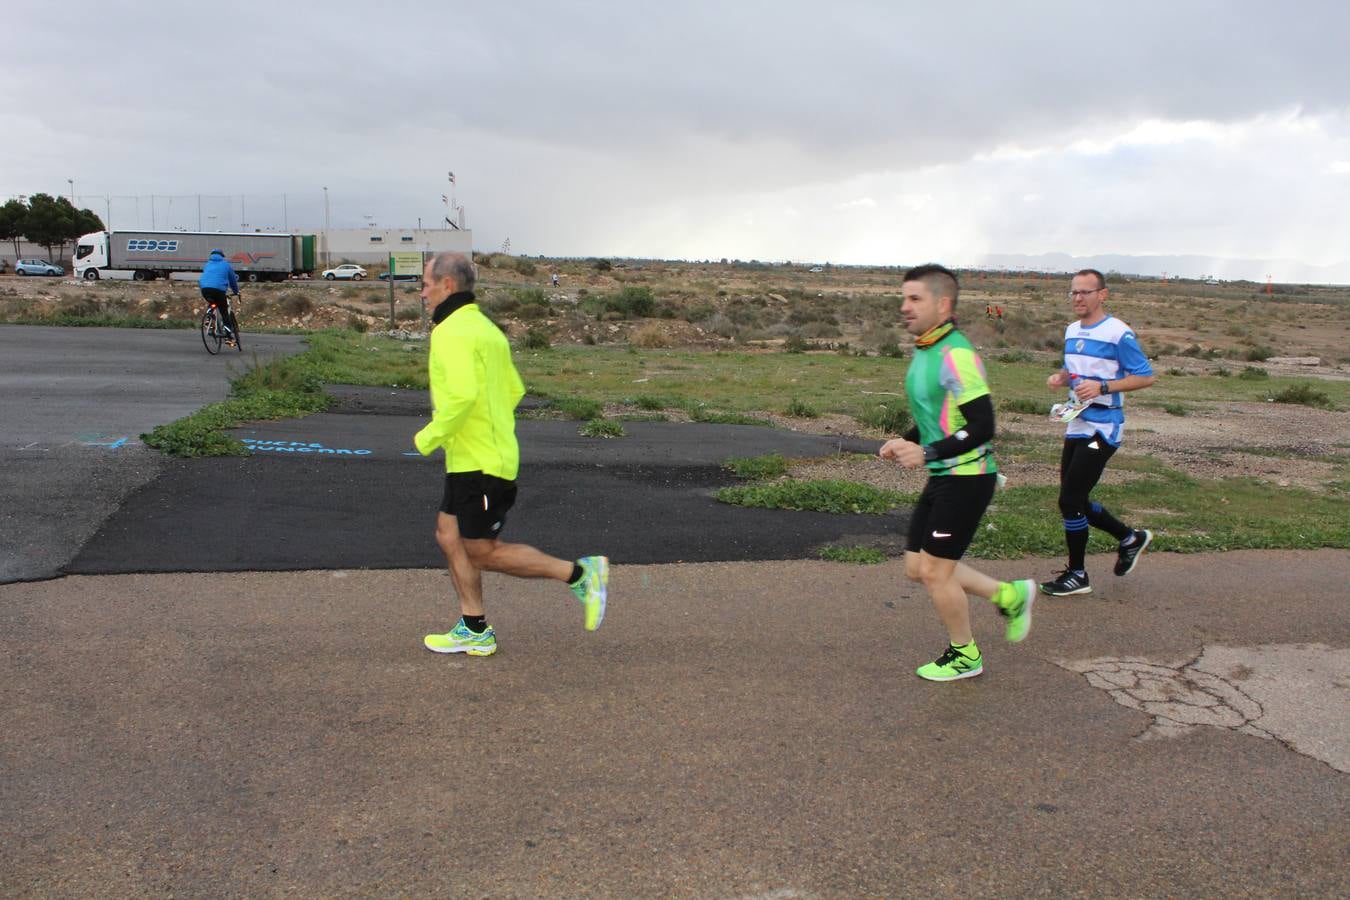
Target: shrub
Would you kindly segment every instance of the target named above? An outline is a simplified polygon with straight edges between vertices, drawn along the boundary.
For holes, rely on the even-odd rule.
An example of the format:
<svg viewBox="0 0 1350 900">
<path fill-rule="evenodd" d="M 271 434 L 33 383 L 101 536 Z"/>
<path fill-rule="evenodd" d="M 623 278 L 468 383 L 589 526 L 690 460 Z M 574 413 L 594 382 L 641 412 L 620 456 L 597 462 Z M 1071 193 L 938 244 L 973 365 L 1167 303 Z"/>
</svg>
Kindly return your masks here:
<svg viewBox="0 0 1350 900">
<path fill-rule="evenodd" d="M 626 286 L 616 295 L 610 295 L 604 299 L 608 310 L 621 313 L 625 317 L 631 318 L 648 317 L 655 311 L 655 300 L 649 287 Z"/>
<path fill-rule="evenodd" d="M 655 411 L 662 410 L 672 405 L 666 398 L 648 395 L 640 395 L 634 400 L 634 404 L 639 408 L 644 410 Z"/>
<path fill-rule="evenodd" d="M 1270 377 L 1268 372 L 1261 367 L 1248 365 L 1240 372 L 1237 377 L 1244 380 L 1264 380 Z"/>
<path fill-rule="evenodd" d="M 1277 394 L 1272 398 L 1275 402 L 1296 404 L 1327 409 L 1333 409 L 1334 405 L 1327 394 L 1314 388 L 1310 383 L 1300 383 L 1289 387 Z"/>
<path fill-rule="evenodd" d="M 1163 407 L 1164 411 L 1171 415 L 1181 417 L 1187 415 L 1187 409 L 1182 403 L 1167 403 Z"/>
<path fill-rule="evenodd" d="M 348 329 L 360 333 L 364 333 L 368 331 L 369 327 L 369 323 L 364 319 L 357 316 L 353 315 L 349 317 L 347 324 Z"/>
<path fill-rule="evenodd" d="M 865 425 L 879 429 L 888 434 L 901 435 L 913 425 L 913 419 L 904 400 L 897 398 L 892 400 L 881 402 L 864 410 L 858 418 Z"/>
<path fill-rule="evenodd" d="M 788 353 L 803 353 L 807 348 L 807 343 L 800 333 L 793 333 L 788 336 L 785 341 L 783 347 L 784 351 Z"/>
<path fill-rule="evenodd" d="M 808 404 L 794 397 L 788 404 L 784 411 L 784 415 L 802 418 L 815 418 L 819 416 L 819 412 L 814 408 Z"/>
<path fill-rule="evenodd" d="M 551 340 L 548 330 L 541 328 L 533 327 L 528 329 L 521 341 L 521 345 L 524 349 L 539 350 L 548 350 L 551 346 Z"/>
<path fill-rule="evenodd" d="M 585 420 L 596 419 L 601 417 L 603 410 L 602 406 L 598 401 L 574 397 L 564 397 L 553 400 L 553 406 L 570 419 Z"/>
<path fill-rule="evenodd" d="M 823 321 L 812 321 L 804 324 L 801 328 L 801 335 L 810 338 L 822 338 L 837 337 L 841 336 L 841 331 L 837 325 Z"/>
<path fill-rule="evenodd" d="M 1016 349 L 1002 353 L 997 357 L 999 361 L 1006 363 L 1022 363 L 1031 362 L 1033 358 L 1028 351 L 1021 349 Z"/>
<path fill-rule="evenodd" d="M 620 423 L 602 418 L 592 418 L 579 428 L 578 432 L 581 436 L 597 438 L 612 438 L 625 436 L 626 432 Z"/>
<path fill-rule="evenodd" d="M 879 349 L 879 355 L 897 359 L 904 358 L 904 351 L 897 343 L 889 342 L 881 345 Z"/>
<path fill-rule="evenodd" d="M 608 272 L 612 270 L 612 265 L 610 261 L 606 259 L 597 258 L 592 261 L 592 265 L 597 272 Z"/>
<path fill-rule="evenodd" d="M 631 345 L 648 349 L 656 349 L 670 347 L 670 342 L 669 338 L 661 327 L 653 322 L 635 330 L 628 339 Z"/>
<path fill-rule="evenodd" d="M 313 312 L 315 305 L 313 299 L 306 294 L 300 293 L 285 293 L 280 296 L 277 301 L 278 308 L 287 316 L 298 318 Z"/>
<path fill-rule="evenodd" d="M 1249 362 L 1255 362 L 1264 361 L 1276 355 L 1275 351 L 1270 347 L 1259 345 L 1246 348 L 1242 358 Z"/>
</svg>

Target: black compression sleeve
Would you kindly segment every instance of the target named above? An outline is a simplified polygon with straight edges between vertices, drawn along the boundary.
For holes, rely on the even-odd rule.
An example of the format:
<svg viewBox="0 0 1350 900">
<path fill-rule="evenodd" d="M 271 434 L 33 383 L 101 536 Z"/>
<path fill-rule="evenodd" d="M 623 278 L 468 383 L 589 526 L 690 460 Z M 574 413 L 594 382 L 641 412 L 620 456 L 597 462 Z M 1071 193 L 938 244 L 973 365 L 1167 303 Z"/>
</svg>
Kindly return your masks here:
<svg viewBox="0 0 1350 900">
<path fill-rule="evenodd" d="M 992 439 L 995 431 L 995 415 L 991 396 L 987 394 L 958 407 L 966 420 L 966 424 L 954 434 L 928 445 L 937 459 L 949 459 L 976 448 Z"/>
<path fill-rule="evenodd" d="M 913 425 L 901 438 L 912 443 L 919 443 L 920 433 L 917 425 Z"/>
</svg>

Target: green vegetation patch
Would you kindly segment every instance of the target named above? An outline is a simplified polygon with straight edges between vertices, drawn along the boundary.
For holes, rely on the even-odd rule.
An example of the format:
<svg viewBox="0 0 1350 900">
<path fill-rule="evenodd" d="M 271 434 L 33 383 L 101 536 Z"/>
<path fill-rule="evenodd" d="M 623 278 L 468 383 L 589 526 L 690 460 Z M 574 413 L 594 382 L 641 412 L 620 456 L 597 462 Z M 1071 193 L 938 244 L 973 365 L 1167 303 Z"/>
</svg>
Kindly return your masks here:
<svg viewBox="0 0 1350 900">
<path fill-rule="evenodd" d="M 886 558 L 885 554 L 874 548 L 856 546 L 828 545 L 820 548 L 819 554 L 822 559 L 828 561 L 866 565 L 871 565 L 883 563 Z"/>
<path fill-rule="evenodd" d="M 1272 396 L 1273 401 L 1283 403 L 1296 404 L 1325 409 L 1334 409 L 1335 405 L 1327 393 L 1316 389 L 1310 383 L 1299 383 L 1290 386 Z"/>
<path fill-rule="evenodd" d="M 1283 549 L 1350 548 L 1350 519 L 1344 515 L 1344 498 L 1263 483 L 1252 479 L 1195 480 L 1172 470 L 1162 469 L 1161 473 L 1119 485 L 1101 485 L 1094 490 L 1094 497 L 1123 521 L 1153 530 L 1156 538 L 1149 552 L 1213 552 L 1243 549 Z M 969 554 L 981 558 L 1059 557 L 1064 553 L 1064 532 L 1056 511 L 1058 488 L 1054 486 L 1014 487 L 998 493 L 981 523 Z M 1115 541 L 1093 529 L 1088 550 L 1092 553 L 1113 553 Z"/>
<path fill-rule="evenodd" d="M 809 481 L 791 481 L 730 487 L 719 490 L 715 496 L 721 502 L 749 507 L 800 510 L 844 514 L 882 514 L 914 502 L 914 495 L 880 489 L 862 483 L 838 480 L 813 480 Z"/>
<path fill-rule="evenodd" d="M 300 417 L 326 409 L 333 399 L 322 390 L 322 381 L 307 353 L 300 356 L 254 365 L 232 383 L 231 395 L 227 400 L 213 404 L 175 422 L 158 426 L 140 437 L 146 445 L 174 456 L 185 457 L 242 456 L 250 454 L 245 445 L 224 433 L 228 429 L 253 421 Z"/>
<path fill-rule="evenodd" d="M 780 454 L 775 453 L 753 457 L 735 458 L 727 459 L 722 466 L 734 473 L 737 477 L 758 480 L 776 478 L 786 474 L 788 467 L 788 461 Z"/>
<path fill-rule="evenodd" d="M 619 422 L 600 418 L 593 418 L 585 423 L 577 430 L 582 437 L 603 438 L 616 438 L 626 436 L 626 431 Z"/>
</svg>

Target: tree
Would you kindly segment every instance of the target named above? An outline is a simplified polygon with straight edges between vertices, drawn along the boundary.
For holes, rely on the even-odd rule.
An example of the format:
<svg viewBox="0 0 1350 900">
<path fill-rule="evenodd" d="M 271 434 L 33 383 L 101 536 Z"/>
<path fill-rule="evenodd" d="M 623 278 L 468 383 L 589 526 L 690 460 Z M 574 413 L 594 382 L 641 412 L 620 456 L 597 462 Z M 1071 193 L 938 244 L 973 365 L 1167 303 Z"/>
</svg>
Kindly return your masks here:
<svg viewBox="0 0 1350 900">
<path fill-rule="evenodd" d="M 53 247 L 59 243 L 63 243 L 72 225 L 61 204 L 49 194 L 38 193 L 30 196 L 26 223 L 25 236 L 29 242 L 45 246 L 49 257 L 54 256 Z M 70 208 L 70 201 L 64 201 L 64 206 Z"/>
<path fill-rule="evenodd" d="M 37 193 L 30 198 L 24 224 L 24 235 L 29 241 L 46 247 L 49 256 L 56 259 L 64 255 L 65 244 L 91 231 L 103 230 L 103 222 L 89 209 L 79 210 L 66 198 Z"/>
<path fill-rule="evenodd" d="M 0 206 L 0 240 L 7 240 L 12 241 L 16 259 L 22 255 L 19 241 L 26 235 L 28 207 L 18 199 L 12 199 Z"/>
</svg>

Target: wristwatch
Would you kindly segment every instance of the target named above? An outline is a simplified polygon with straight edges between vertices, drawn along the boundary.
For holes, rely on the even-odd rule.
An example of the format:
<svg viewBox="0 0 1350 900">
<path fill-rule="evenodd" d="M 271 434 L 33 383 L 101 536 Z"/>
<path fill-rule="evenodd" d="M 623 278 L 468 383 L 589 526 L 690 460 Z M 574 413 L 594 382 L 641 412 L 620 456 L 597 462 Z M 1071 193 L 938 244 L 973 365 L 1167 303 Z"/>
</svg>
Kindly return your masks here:
<svg viewBox="0 0 1350 900">
<path fill-rule="evenodd" d="M 1111 393 L 1108 379 L 1103 378 L 1099 379 L 1101 394 L 1105 395 Z"/>
<path fill-rule="evenodd" d="M 935 449 L 932 445 L 923 445 L 923 454 L 924 462 L 931 462 L 937 460 L 937 453 Z"/>
</svg>

